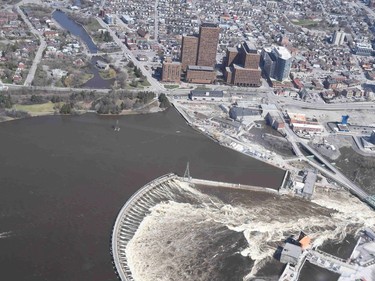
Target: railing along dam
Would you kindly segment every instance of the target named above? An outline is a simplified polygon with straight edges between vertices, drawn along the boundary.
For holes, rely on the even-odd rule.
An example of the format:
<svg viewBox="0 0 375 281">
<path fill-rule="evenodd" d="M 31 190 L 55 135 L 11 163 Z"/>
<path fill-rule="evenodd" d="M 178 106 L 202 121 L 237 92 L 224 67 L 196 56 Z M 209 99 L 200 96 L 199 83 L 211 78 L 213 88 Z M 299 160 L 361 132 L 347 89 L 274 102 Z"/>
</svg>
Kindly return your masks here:
<svg viewBox="0 0 375 281">
<path fill-rule="evenodd" d="M 121 280 L 126 281 L 134 281 L 131 271 L 128 265 L 127 257 L 125 251 L 128 243 L 133 237 L 144 217 L 150 212 L 150 208 L 162 201 L 169 199 L 167 194 L 164 194 L 163 190 L 165 186 L 178 185 L 174 180 L 179 178 L 174 174 L 167 174 L 156 179 L 150 182 L 137 191 L 127 202 L 120 211 L 114 226 L 112 236 L 112 254 L 117 273 Z"/>
</svg>

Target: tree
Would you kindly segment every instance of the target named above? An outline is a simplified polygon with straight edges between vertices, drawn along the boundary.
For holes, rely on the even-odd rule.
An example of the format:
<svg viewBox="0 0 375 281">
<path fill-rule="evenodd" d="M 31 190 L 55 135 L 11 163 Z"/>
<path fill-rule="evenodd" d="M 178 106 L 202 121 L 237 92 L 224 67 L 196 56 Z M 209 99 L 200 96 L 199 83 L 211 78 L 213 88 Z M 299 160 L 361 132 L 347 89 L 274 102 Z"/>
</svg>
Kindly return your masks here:
<svg viewBox="0 0 375 281">
<path fill-rule="evenodd" d="M 163 93 L 159 95 L 158 99 L 160 103 L 160 108 L 166 108 L 170 107 L 170 103 L 167 97 L 164 93 Z"/>
<path fill-rule="evenodd" d="M 141 68 L 135 67 L 134 68 L 134 73 L 137 78 L 138 78 L 142 77 L 142 73 L 140 69 Z"/>
<path fill-rule="evenodd" d="M 71 104 L 68 104 L 66 103 L 61 107 L 60 112 L 62 114 L 71 114 L 72 110 Z"/>
<path fill-rule="evenodd" d="M 6 95 L 0 94 L 0 108 L 11 108 L 13 105 L 12 99 L 11 99 L 10 95 L 4 96 Z"/>
<path fill-rule="evenodd" d="M 30 102 L 33 104 L 40 104 L 45 102 L 45 101 L 42 96 L 34 95 L 32 95 L 30 99 Z"/>
<path fill-rule="evenodd" d="M 127 65 L 129 68 L 133 68 L 134 66 L 134 65 L 133 61 L 129 61 Z"/>
<path fill-rule="evenodd" d="M 139 92 L 137 96 L 137 98 L 141 103 L 145 104 L 149 102 L 155 97 L 155 93 L 153 92 L 146 91 L 142 92 Z"/>
</svg>

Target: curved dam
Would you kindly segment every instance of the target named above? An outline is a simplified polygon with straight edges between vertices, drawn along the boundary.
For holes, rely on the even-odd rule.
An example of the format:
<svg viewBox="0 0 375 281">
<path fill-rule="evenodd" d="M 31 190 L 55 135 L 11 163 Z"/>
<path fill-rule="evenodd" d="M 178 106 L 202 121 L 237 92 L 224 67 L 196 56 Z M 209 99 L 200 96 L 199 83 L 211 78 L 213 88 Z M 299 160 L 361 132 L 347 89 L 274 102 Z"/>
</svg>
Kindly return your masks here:
<svg viewBox="0 0 375 281">
<path fill-rule="evenodd" d="M 124 281 L 131 281 L 135 280 L 132 275 L 126 251 L 129 242 L 134 236 L 144 218 L 151 212 L 151 208 L 164 201 L 175 199 L 180 196 L 174 193 L 172 189 L 179 189 L 181 184 L 185 179 L 171 173 L 162 176 L 150 182 L 137 191 L 126 203 L 120 211 L 115 223 L 112 236 L 112 253 L 115 266 L 119 277 Z M 273 194 L 278 194 L 278 191 L 274 189 L 247 185 L 242 185 L 189 178 L 189 183 L 208 186 L 219 186 L 233 189 L 258 191 Z M 185 198 L 184 201 L 189 202 L 190 200 Z"/>
<path fill-rule="evenodd" d="M 160 177 L 147 184 L 137 191 L 126 203 L 120 211 L 115 223 L 112 236 L 112 253 L 117 273 L 121 280 L 126 281 L 133 281 L 134 279 L 132 276 L 125 251 L 128 243 L 131 240 L 145 216 L 150 212 L 150 208 L 159 202 L 168 199 L 167 195 L 161 192 L 164 189 L 167 182 L 169 187 L 175 179 L 179 178 L 174 174 L 167 174 Z M 159 201 L 154 199 L 159 198 Z"/>
</svg>

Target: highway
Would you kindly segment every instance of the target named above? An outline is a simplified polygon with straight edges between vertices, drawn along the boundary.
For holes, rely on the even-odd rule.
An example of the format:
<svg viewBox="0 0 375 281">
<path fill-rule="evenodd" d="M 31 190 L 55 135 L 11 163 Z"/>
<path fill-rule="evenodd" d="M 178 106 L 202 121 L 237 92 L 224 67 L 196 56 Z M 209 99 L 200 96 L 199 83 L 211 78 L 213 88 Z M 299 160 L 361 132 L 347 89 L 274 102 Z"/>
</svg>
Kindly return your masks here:
<svg viewBox="0 0 375 281">
<path fill-rule="evenodd" d="M 32 82 L 34 78 L 37 68 L 37 67 L 40 62 L 42 58 L 43 52 L 47 46 L 46 42 L 41 34 L 37 31 L 23 12 L 20 7 L 24 2 L 23 0 L 16 5 L 16 8 L 18 13 L 22 18 L 24 22 L 28 25 L 29 29 L 35 36 L 39 38 L 40 43 L 39 47 L 29 71 L 29 72 L 25 80 L 24 85 L 29 86 Z"/>
</svg>

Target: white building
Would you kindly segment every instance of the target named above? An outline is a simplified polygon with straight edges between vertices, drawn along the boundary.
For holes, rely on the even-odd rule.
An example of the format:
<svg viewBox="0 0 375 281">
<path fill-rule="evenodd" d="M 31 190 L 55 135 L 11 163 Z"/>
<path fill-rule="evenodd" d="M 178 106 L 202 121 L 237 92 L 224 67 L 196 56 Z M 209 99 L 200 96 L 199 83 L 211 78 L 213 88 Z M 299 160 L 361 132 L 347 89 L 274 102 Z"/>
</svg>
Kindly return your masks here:
<svg viewBox="0 0 375 281">
<path fill-rule="evenodd" d="M 344 32 L 340 31 L 335 31 L 332 39 L 332 43 L 335 45 L 342 45 L 344 42 L 346 34 Z"/>
</svg>

